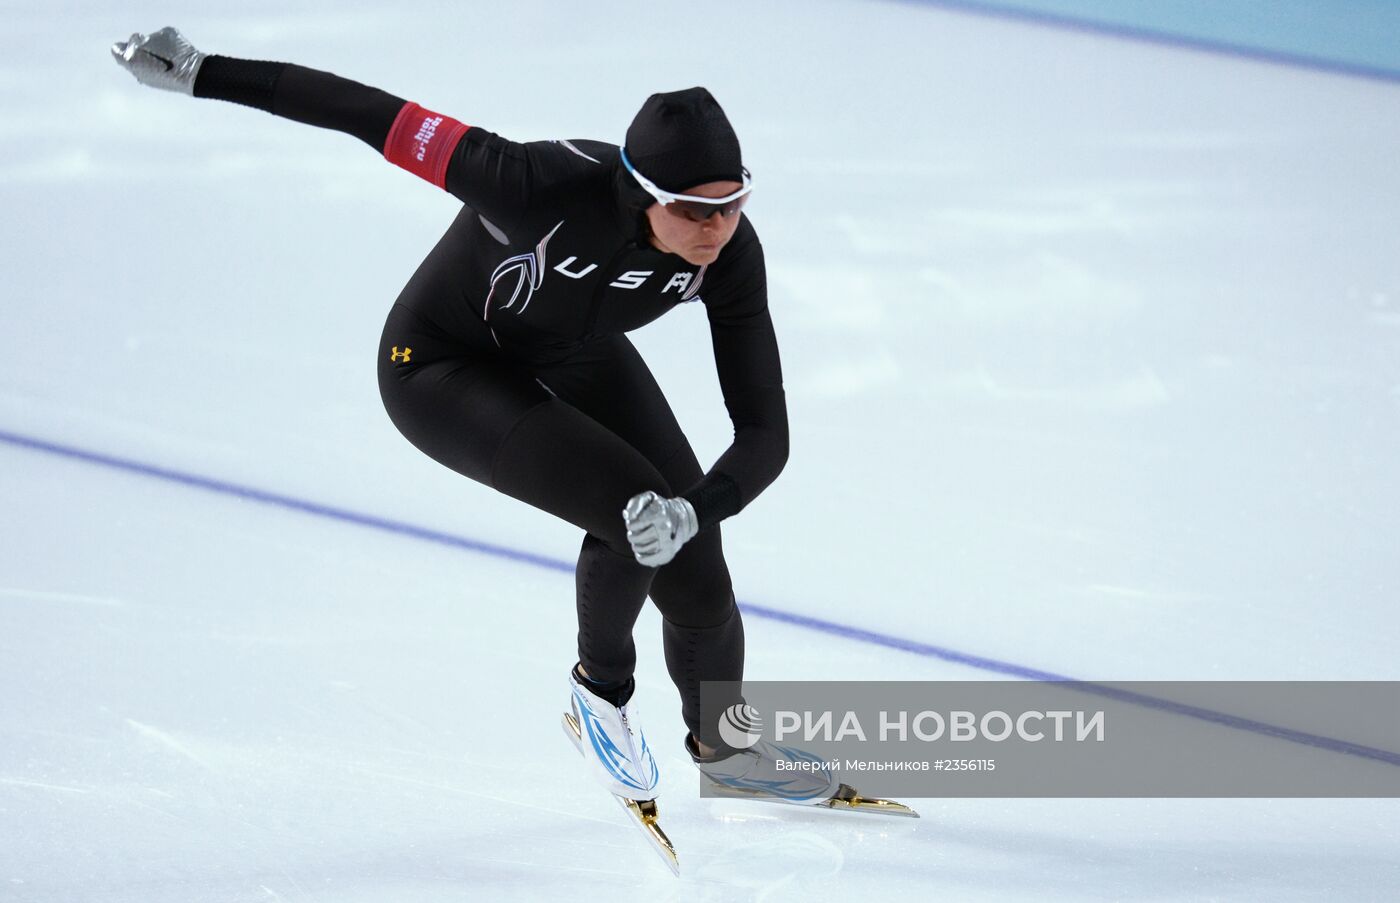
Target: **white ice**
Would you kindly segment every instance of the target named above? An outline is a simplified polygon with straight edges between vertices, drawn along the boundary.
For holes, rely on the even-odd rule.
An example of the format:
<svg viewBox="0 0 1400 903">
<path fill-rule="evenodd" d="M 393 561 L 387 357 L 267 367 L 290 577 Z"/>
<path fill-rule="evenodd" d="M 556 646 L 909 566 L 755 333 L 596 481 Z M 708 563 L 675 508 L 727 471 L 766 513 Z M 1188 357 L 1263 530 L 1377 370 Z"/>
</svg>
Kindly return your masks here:
<svg viewBox="0 0 1400 903">
<path fill-rule="evenodd" d="M 385 312 L 458 205 L 351 140 L 241 108 L 142 89 L 107 58 L 108 43 L 172 22 L 205 50 L 326 68 L 518 138 L 618 137 L 647 93 L 705 83 L 737 124 L 759 189 L 749 210 L 765 244 L 792 419 L 793 456 L 781 480 L 724 530 L 740 600 L 1047 671 L 1090 679 L 1400 680 L 1396 511 L 1400 509 L 1400 86 L 891 3 L 396 4 L 348 9 L 323 3 L 5 5 L 6 52 L 0 58 L 0 430 L 569 561 L 580 540 L 575 530 L 446 471 L 408 446 L 381 411 L 372 359 Z M 574 647 L 571 575 L 0 442 L 0 901 L 235 901 L 1045 899 L 1391 900 L 1400 896 L 1400 804 L 1393 800 L 921 800 L 922 821 L 894 824 L 698 799 L 652 610 L 638 624 L 640 701 L 663 757 L 665 822 L 683 856 L 679 881 L 652 860 L 617 807 L 590 784 L 556 723 Z M 746 619 L 751 679 L 986 679 L 999 675 L 754 617 Z M 682 309 L 635 335 L 706 462 L 730 440 L 701 310 Z"/>
</svg>

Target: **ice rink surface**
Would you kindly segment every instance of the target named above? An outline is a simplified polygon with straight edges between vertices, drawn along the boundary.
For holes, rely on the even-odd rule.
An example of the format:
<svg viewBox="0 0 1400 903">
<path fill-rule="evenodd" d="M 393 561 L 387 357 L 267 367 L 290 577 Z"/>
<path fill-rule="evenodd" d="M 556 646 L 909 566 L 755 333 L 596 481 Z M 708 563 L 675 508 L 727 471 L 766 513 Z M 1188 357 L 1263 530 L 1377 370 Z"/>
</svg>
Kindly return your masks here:
<svg viewBox="0 0 1400 903">
<path fill-rule="evenodd" d="M 0 494 L 0 901 L 239 901 L 640 900 L 1393 900 L 1400 896 L 1400 802 L 1393 800 L 920 800 L 921 821 L 893 823 L 698 798 L 652 609 L 638 624 L 640 702 L 663 768 L 662 812 L 684 870 L 672 879 L 586 774 L 557 726 L 573 651 L 573 580 L 576 530 L 454 475 L 412 449 L 382 413 L 372 361 L 385 312 L 459 205 L 351 140 L 234 106 L 142 89 L 107 57 L 110 42 L 175 23 L 204 51 L 326 68 L 514 138 L 619 138 L 649 93 L 705 83 L 730 112 L 759 186 L 748 211 L 763 238 L 788 390 L 794 453 L 780 481 L 723 529 L 746 622 L 750 679 L 989 679 L 1021 667 L 1092 680 L 1400 680 L 1400 476 L 1400 86 L 901 3 L 434 4 L 408 0 L 390 6 L 311 3 L 4 6 L 8 49 L 1 62 Z M 706 463 L 731 437 L 699 307 L 682 308 L 634 335 Z M 787 613 L 903 641 L 911 652 L 772 616 Z"/>
</svg>

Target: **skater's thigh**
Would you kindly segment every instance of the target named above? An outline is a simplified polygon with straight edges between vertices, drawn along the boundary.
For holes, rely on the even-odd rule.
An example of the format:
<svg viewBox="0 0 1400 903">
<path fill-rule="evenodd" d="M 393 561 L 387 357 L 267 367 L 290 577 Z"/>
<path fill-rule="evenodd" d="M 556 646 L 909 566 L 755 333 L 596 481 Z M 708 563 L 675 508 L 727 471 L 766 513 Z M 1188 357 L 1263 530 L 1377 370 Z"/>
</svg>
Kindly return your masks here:
<svg viewBox="0 0 1400 903">
<path fill-rule="evenodd" d="M 551 398 L 522 415 L 500 447 L 492 468 L 491 483 L 496 489 L 567 520 L 603 541 L 613 552 L 631 558 L 622 512 L 631 496 L 648 490 L 667 496 L 671 489 L 654 465 L 628 443 L 580 411 L 557 398 Z"/>
<path fill-rule="evenodd" d="M 530 411 L 551 398 L 524 370 L 514 366 L 471 337 L 447 336 L 409 309 L 397 304 L 388 317 L 378 351 L 378 374 L 381 397 L 391 421 L 413 445 L 438 462 L 470 478 L 489 485 L 494 457 L 516 423 Z"/>
<path fill-rule="evenodd" d="M 596 421 L 638 450 L 662 472 L 677 492 L 682 492 L 700 478 L 702 473 L 693 451 L 659 385 L 640 354 L 625 336 L 614 336 L 592 342 L 566 362 L 536 371 L 539 380 L 561 399 Z"/>
<path fill-rule="evenodd" d="M 628 549 L 621 513 L 631 495 L 648 490 L 669 494 L 671 488 L 654 465 L 630 444 L 590 417 L 544 390 L 529 369 L 482 348 L 464 350 L 415 319 L 411 311 L 395 308 L 381 340 L 379 373 L 381 393 L 388 413 L 399 430 L 424 453 L 456 471 L 583 528 L 617 550 Z M 409 360 L 404 360 L 404 347 L 413 347 Z"/>
</svg>

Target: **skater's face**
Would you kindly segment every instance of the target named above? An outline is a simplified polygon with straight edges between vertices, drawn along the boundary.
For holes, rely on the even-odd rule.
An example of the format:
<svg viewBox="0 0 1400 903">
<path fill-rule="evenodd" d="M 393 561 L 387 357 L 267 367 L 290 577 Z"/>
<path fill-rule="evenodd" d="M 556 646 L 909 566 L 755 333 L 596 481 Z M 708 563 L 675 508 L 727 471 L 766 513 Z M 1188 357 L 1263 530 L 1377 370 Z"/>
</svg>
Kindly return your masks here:
<svg viewBox="0 0 1400 903">
<path fill-rule="evenodd" d="M 651 229 L 651 243 L 660 250 L 678 255 L 693 265 L 706 265 L 714 262 L 733 235 L 740 220 L 740 212 L 735 210 L 727 216 L 718 212 L 701 221 L 695 221 L 667 210 L 663 205 L 656 203 L 647 208 L 645 212 Z M 729 196 L 743 187 L 739 181 L 715 181 L 687 188 L 684 193 L 691 196 L 720 198 Z"/>
</svg>

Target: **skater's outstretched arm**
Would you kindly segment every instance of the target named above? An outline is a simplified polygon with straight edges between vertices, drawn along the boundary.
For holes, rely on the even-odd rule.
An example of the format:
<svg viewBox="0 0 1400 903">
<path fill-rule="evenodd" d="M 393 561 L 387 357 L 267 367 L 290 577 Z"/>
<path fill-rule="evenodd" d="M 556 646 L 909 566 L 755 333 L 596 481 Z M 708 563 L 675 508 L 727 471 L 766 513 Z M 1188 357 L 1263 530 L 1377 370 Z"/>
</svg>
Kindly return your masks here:
<svg viewBox="0 0 1400 903">
<path fill-rule="evenodd" d="M 173 27 L 167 27 L 149 35 L 133 34 L 129 40 L 112 45 L 114 59 L 145 85 L 198 97 L 224 100 L 256 108 L 287 119 L 350 134 L 369 144 L 393 163 L 445 189 L 506 229 L 528 207 L 532 176 L 527 147 L 433 111 L 384 91 L 326 72 L 288 63 L 250 60 L 201 53 Z"/>
</svg>

